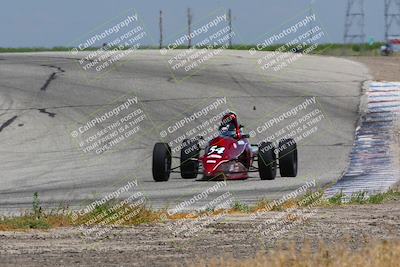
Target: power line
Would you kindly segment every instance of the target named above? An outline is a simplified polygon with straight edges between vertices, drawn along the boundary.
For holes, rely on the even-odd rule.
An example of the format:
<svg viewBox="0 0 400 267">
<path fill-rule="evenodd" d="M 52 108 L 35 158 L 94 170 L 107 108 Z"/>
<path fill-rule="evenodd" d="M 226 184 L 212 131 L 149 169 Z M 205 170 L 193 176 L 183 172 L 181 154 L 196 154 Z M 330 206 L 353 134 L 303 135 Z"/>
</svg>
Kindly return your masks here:
<svg viewBox="0 0 400 267">
<path fill-rule="evenodd" d="M 364 16 L 365 18 L 364 9 L 364 0 L 348 0 L 347 5 L 345 22 L 344 41 L 345 44 L 352 43 L 356 41 L 361 44 L 365 42 L 364 25 Z"/>
<path fill-rule="evenodd" d="M 400 0 L 386 0 L 384 1 L 385 7 L 384 5 L 385 25 L 385 39 L 387 43 L 391 39 L 399 38 L 400 36 Z M 392 24 L 395 22 L 395 25 Z M 397 27 L 394 26 L 397 24 Z"/>
</svg>

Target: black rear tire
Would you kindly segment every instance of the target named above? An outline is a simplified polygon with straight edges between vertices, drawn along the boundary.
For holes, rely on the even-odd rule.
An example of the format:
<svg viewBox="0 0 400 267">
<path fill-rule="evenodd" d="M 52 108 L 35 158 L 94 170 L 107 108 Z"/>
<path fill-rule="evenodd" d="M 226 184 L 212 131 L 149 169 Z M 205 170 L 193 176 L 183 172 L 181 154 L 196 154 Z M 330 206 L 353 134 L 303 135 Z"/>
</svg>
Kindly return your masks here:
<svg viewBox="0 0 400 267">
<path fill-rule="evenodd" d="M 185 139 L 182 143 L 181 153 L 180 160 L 180 165 L 181 177 L 185 179 L 192 179 L 197 177 L 198 173 L 199 166 L 199 162 L 198 160 L 200 152 L 200 148 L 198 140 L 191 140 Z"/>
<path fill-rule="evenodd" d="M 153 179 L 157 182 L 168 181 L 169 177 L 170 177 L 171 167 L 171 149 L 167 143 L 156 143 L 154 146 L 153 150 L 153 154 L 152 169 Z"/>
<path fill-rule="evenodd" d="M 297 147 L 296 142 L 292 139 L 284 139 L 279 142 L 279 165 L 280 173 L 281 177 L 296 177 L 297 175 L 298 164 L 297 151 Z"/>
<path fill-rule="evenodd" d="M 271 180 L 275 179 L 276 175 L 277 164 L 276 159 L 275 149 L 274 145 L 270 142 L 263 142 L 259 145 L 258 154 L 258 163 L 259 173 L 261 180 Z"/>
</svg>

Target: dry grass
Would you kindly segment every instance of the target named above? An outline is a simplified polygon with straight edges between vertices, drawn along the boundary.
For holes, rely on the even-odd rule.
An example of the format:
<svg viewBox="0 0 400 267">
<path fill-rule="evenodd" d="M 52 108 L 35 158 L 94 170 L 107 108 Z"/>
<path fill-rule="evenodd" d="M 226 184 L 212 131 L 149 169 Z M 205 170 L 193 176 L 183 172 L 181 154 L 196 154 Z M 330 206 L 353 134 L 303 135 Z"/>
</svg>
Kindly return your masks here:
<svg viewBox="0 0 400 267">
<path fill-rule="evenodd" d="M 0 217 L 0 231 L 22 231 L 32 229 L 40 229 L 44 230 L 57 227 L 80 226 L 90 227 L 95 226 L 113 226 L 136 225 L 146 223 L 159 222 L 165 212 L 163 211 L 155 211 L 147 207 L 143 204 L 133 205 L 115 201 L 106 203 L 102 205 L 97 206 L 92 210 L 86 213 L 79 215 L 68 208 L 60 208 L 49 210 L 45 210 L 41 207 L 38 193 L 34 193 L 32 209 L 20 215 L 8 217 Z"/>
<path fill-rule="evenodd" d="M 311 192 L 311 191 L 300 197 L 295 199 L 290 199 L 285 202 L 275 206 L 273 201 L 266 200 L 262 200 L 251 207 L 243 203 L 235 202 L 231 208 L 227 210 L 221 210 L 206 211 L 194 213 L 178 213 L 173 215 L 169 215 L 166 209 L 160 210 L 154 210 L 143 204 L 134 206 L 127 204 L 119 205 L 119 202 L 109 202 L 99 206 L 87 213 L 81 216 L 74 215 L 72 211 L 67 208 L 48 211 L 44 211 L 40 205 L 39 195 L 34 195 L 33 206 L 32 210 L 18 216 L 8 217 L 0 217 L 0 231 L 7 231 L 37 229 L 41 229 L 45 230 L 50 228 L 72 226 L 133 226 L 145 223 L 152 223 L 163 222 L 166 220 L 172 220 L 195 219 L 202 216 L 217 216 L 222 213 L 229 214 L 249 214 L 258 212 L 279 211 L 299 209 L 306 207 L 334 207 L 339 205 L 356 204 L 378 204 L 393 201 L 398 201 L 400 198 L 400 192 L 396 190 L 391 190 L 387 192 L 374 195 L 366 199 L 364 193 L 359 193 L 352 196 L 347 202 L 343 202 L 343 196 L 340 194 L 329 199 L 322 199 L 323 191 Z M 297 218 L 289 218 L 293 221 Z"/>
<path fill-rule="evenodd" d="M 395 267 L 400 266 L 400 241 L 383 241 L 370 244 L 359 250 L 354 250 L 344 245 L 328 246 L 321 244 L 314 252 L 309 245 L 305 245 L 300 251 L 293 246 L 286 250 L 280 249 L 269 252 L 271 253 L 259 252 L 254 258 L 244 259 L 236 259 L 230 256 L 214 258 L 207 260 L 201 259 L 195 263 L 189 264 L 192 267 L 221 267 L 225 266 L 236 267 L 245 267 L 249 266 L 256 267 L 282 267 L 286 266 L 297 267 L 319 266 L 332 267 L 370 267 L 374 266 L 391 267 Z"/>
<path fill-rule="evenodd" d="M 45 230 L 50 228 L 66 226 L 69 226 L 70 224 L 68 220 L 65 216 L 44 216 L 40 218 L 34 216 L 30 214 L 26 214 L 21 216 L 9 217 L 0 219 L 0 231 L 11 231 L 18 230 L 22 231 L 32 229 L 41 229 Z"/>
</svg>

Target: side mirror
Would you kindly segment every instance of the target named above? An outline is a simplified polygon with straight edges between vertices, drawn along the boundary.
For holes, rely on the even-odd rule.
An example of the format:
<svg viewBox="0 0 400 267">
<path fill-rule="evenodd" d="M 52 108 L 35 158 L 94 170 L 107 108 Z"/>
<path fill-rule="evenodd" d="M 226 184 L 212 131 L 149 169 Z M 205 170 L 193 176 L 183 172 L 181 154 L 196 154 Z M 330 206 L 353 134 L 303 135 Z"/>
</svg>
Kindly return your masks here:
<svg viewBox="0 0 400 267">
<path fill-rule="evenodd" d="M 250 134 L 242 134 L 242 137 L 245 138 L 250 138 Z"/>
</svg>

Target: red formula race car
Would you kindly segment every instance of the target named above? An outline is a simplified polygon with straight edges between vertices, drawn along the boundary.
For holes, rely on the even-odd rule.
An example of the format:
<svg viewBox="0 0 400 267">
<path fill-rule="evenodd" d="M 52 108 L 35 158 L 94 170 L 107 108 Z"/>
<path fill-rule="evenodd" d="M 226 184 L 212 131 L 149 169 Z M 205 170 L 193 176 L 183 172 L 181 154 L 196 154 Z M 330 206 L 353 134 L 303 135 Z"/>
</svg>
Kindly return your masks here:
<svg viewBox="0 0 400 267">
<path fill-rule="evenodd" d="M 297 148 L 294 139 L 282 139 L 277 150 L 271 142 L 262 142 L 258 145 L 253 145 L 248 142 L 249 135 L 242 133 L 242 126 L 238 123 L 236 114 L 230 112 L 223 117 L 219 130 L 219 135 L 208 143 L 204 149 L 200 148 L 199 142 L 199 138 L 183 141 L 181 149 L 180 157 L 173 157 L 171 154 L 171 147 L 166 143 L 156 143 L 153 150 L 153 154 L 152 171 L 154 180 L 158 182 L 168 180 L 171 173 L 180 173 L 182 178 L 187 179 L 196 178 L 199 174 L 203 174 L 202 180 L 219 180 L 223 179 L 234 180 L 241 180 L 249 178 L 249 172 L 258 172 L 262 180 L 274 180 L 278 166 L 282 177 L 295 177 L 297 174 Z M 178 158 L 181 165 L 171 168 L 172 158 Z M 258 167 L 254 167 L 254 162 L 258 162 Z M 200 154 L 203 149 L 204 151 L 203 155 Z"/>
</svg>

